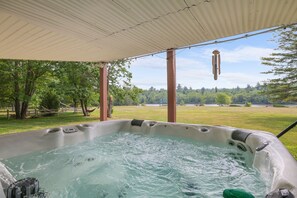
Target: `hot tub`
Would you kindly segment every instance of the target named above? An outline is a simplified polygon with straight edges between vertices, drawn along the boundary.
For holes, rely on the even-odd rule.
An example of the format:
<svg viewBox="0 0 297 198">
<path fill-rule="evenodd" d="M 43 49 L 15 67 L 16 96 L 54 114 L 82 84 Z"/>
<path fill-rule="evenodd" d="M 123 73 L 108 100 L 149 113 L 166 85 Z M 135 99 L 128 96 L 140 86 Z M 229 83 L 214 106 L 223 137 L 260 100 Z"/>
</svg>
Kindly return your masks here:
<svg viewBox="0 0 297 198">
<path fill-rule="evenodd" d="M 296 161 L 277 138 L 272 134 L 267 132 L 233 128 L 224 126 L 213 126 L 134 120 L 120 120 L 61 127 L 23 133 L 4 135 L 0 136 L 0 177 L 0 197 L 2 198 L 8 187 L 15 180 L 10 174 L 17 177 L 26 176 L 35 176 L 39 174 L 40 179 L 52 177 L 57 180 L 57 184 L 69 182 L 63 175 L 67 173 L 79 187 L 89 182 L 95 188 L 100 185 L 102 189 L 94 189 L 94 193 L 100 197 L 136 197 L 143 193 L 149 197 L 161 195 L 156 192 L 150 192 L 156 194 L 145 194 L 145 186 L 140 186 L 141 190 L 137 190 L 138 183 L 146 184 L 146 175 L 154 180 L 146 186 L 154 184 L 156 189 L 160 189 L 167 193 L 172 193 L 172 197 L 188 196 L 201 197 L 218 197 L 218 192 L 222 191 L 220 195 L 222 195 L 224 188 L 238 188 L 249 191 L 249 187 L 255 182 L 251 179 L 261 180 L 258 190 L 264 192 L 250 192 L 257 197 L 263 197 L 268 194 L 278 197 L 297 197 L 297 165 Z M 227 179 L 218 184 L 220 188 L 216 195 L 205 191 L 204 186 L 213 188 L 212 184 L 223 178 Z M 85 172 L 89 174 L 87 182 L 81 178 L 79 172 Z M 51 160 L 56 167 L 51 166 L 41 162 L 45 158 Z M 74 169 L 69 172 L 69 168 L 59 167 L 62 162 L 69 165 Z M 76 150 L 78 146 L 88 150 L 79 154 L 81 150 Z M 130 179 L 124 185 L 120 185 L 125 177 Z M 206 171 L 210 173 L 215 179 L 209 180 Z M 97 172 L 96 166 L 102 166 L 101 173 Z M 169 184 L 171 191 L 161 186 Z M 116 195 L 108 193 L 110 191 L 119 191 Z M 126 176 L 132 170 L 134 174 L 130 177 Z M 53 192 L 49 192 L 53 197 L 58 195 Z M 194 183 L 201 178 L 200 184 Z M 81 158 L 70 157 L 72 154 Z M 29 159 L 30 162 L 24 163 L 25 159 Z M 106 145 L 100 149 L 98 145 Z M 111 146 L 111 150 L 103 150 Z M 118 158 L 117 162 L 110 158 Z M 143 165 L 143 170 L 137 170 Z M 208 155 L 215 155 L 210 159 Z M 129 165 L 122 165 L 129 161 Z M 108 166 L 111 170 L 104 170 Z M 193 149 L 192 153 L 186 152 Z M 31 170 L 27 169 L 32 164 Z M 134 153 L 132 159 L 130 153 Z M 167 152 L 170 156 L 164 156 Z M 175 150 L 180 147 L 181 151 Z M 47 191 L 46 185 L 43 190 Z M 205 164 L 201 165 L 203 159 Z M 144 178 L 138 175 L 143 174 Z M 124 147 L 128 151 L 123 151 Z M 229 161 L 234 159 L 234 163 Z"/>
</svg>

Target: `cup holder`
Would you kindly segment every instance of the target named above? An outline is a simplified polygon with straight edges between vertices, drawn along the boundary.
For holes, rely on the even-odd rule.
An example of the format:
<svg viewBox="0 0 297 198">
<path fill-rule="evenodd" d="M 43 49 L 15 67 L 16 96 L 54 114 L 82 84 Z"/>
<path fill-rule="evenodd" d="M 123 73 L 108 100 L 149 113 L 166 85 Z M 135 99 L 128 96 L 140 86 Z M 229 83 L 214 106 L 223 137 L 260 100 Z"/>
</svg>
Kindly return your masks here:
<svg viewBox="0 0 297 198">
<path fill-rule="evenodd" d="M 71 133 L 74 133 L 79 131 L 75 128 L 70 128 L 72 127 L 68 128 L 64 128 L 63 131 L 65 133 L 69 133 L 67 134 Z"/>
<path fill-rule="evenodd" d="M 247 148 L 243 145 L 245 144 L 239 143 L 238 142 L 237 147 L 238 149 L 244 152 L 248 151 L 247 150 Z"/>
<path fill-rule="evenodd" d="M 91 129 L 95 127 L 95 125 L 91 124 L 78 124 L 80 125 L 76 125 L 76 127 L 79 131 L 84 132 L 90 131 Z"/>
<path fill-rule="evenodd" d="M 47 133 L 56 133 L 61 131 L 61 128 L 51 128 L 53 129 L 49 129 L 48 128 Z"/>
<path fill-rule="evenodd" d="M 229 140 L 227 141 L 228 145 L 233 146 L 235 145 L 235 142 L 233 140 Z"/>
<path fill-rule="evenodd" d="M 95 126 L 88 124 L 82 124 L 78 126 L 85 128 L 91 128 Z"/>
<path fill-rule="evenodd" d="M 149 123 L 149 126 L 152 127 L 156 124 L 158 123 L 154 121 L 153 121 Z"/>
<path fill-rule="evenodd" d="M 209 132 L 209 129 L 205 127 L 201 127 L 203 128 L 199 128 L 199 131 L 205 133 Z"/>
</svg>

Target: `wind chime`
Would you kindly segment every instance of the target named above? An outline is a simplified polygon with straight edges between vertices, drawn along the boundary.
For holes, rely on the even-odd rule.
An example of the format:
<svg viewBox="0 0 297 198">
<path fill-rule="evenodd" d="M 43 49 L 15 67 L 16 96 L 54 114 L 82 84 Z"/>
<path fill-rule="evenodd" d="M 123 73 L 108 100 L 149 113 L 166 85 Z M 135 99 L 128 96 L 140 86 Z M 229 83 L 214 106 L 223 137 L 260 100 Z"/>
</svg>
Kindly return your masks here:
<svg viewBox="0 0 297 198">
<path fill-rule="evenodd" d="M 214 80 L 217 80 L 218 79 L 218 75 L 222 74 L 221 73 L 221 69 L 220 66 L 221 62 L 220 57 L 220 52 L 217 50 L 215 50 L 211 53 L 213 53 L 212 58 L 212 69 L 214 77 Z"/>
</svg>

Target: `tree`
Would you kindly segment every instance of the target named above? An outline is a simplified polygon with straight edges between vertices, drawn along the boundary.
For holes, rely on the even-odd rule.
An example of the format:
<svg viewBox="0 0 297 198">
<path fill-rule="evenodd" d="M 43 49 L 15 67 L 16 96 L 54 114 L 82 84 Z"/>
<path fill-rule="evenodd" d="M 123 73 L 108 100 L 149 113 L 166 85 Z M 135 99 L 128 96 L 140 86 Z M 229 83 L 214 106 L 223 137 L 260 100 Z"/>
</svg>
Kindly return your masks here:
<svg viewBox="0 0 297 198">
<path fill-rule="evenodd" d="M 205 89 L 206 88 L 202 87 L 201 90 L 202 95 L 204 95 L 205 91 Z"/>
<path fill-rule="evenodd" d="M 255 87 L 257 90 L 261 90 L 261 86 L 262 87 L 260 83 L 258 81 Z"/>
<path fill-rule="evenodd" d="M 262 57 L 262 64 L 269 66 L 272 69 L 263 73 L 268 74 L 272 74 L 277 77 L 269 80 L 265 83 L 266 85 L 263 91 L 266 95 L 267 94 L 272 101 L 292 101 L 297 102 L 297 26 L 296 25 L 285 28 L 287 29 L 280 30 L 279 34 L 274 40 L 278 42 L 278 48 L 268 57 Z"/>
<path fill-rule="evenodd" d="M 219 105 L 223 105 L 230 104 L 231 102 L 231 97 L 228 95 L 224 93 L 218 93 L 216 97 L 216 103 Z"/>
<path fill-rule="evenodd" d="M 9 65 L 7 61 L 1 61 L 0 64 L 0 86 L 0 103 L 3 107 L 13 105 L 12 98 L 13 100 L 13 80 L 11 72 L 11 65 Z"/>
<path fill-rule="evenodd" d="M 91 104 L 97 106 L 99 103 L 99 88 L 100 78 L 99 65 L 94 63 L 82 62 L 57 62 L 55 68 L 55 73 L 57 77 L 58 81 L 56 88 L 59 95 L 63 95 L 63 98 L 68 98 L 70 97 L 75 108 L 80 104 L 84 117 L 89 115 L 89 111 L 87 107 Z M 108 116 L 111 117 L 113 101 L 117 104 L 121 104 L 126 103 L 133 104 L 137 103 L 139 94 L 141 90 L 131 84 L 132 73 L 128 70 L 130 66 L 130 60 L 119 60 L 108 63 L 107 65 L 108 77 L 107 75 L 108 85 L 107 87 L 108 91 Z"/>
<path fill-rule="evenodd" d="M 184 103 L 185 105 L 186 95 L 181 92 L 179 92 L 176 94 L 176 98 L 177 102 L 176 100 L 177 104 L 179 104 Z"/>
<path fill-rule="evenodd" d="M 58 96 L 54 91 L 50 90 L 48 90 L 42 97 L 40 103 L 40 109 L 43 111 L 47 112 L 47 115 L 55 115 L 56 111 L 57 113 L 60 107 L 60 101 Z"/>
<path fill-rule="evenodd" d="M 237 104 L 241 104 L 246 103 L 247 99 L 246 100 L 246 95 L 245 95 L 241 93 L 239 94 L 234 95 L 232 99 L 233 101 L 233 103 Z"/>
<path fill-rule="evenodd" d="M 123 59 L 119 60 L 113 61 L 108 64 L 107 69 L 108 77 L 107 75 L 108 87 L 107 85 L 108 93 L 108 111 L 107 116 L 111 118 L 112 110 L 112 100 L 110 99 L 114 98 L 118 100 L 123 100 L 127 95 L 130 96 L 134 101 L 135 99 L 134 94 L 139 92 L 140 91 L 136 89 L 136 87 L 132 85 L 131 81 L 132 77 L 132 73 L 129 70 L 131 63 L 132 62 L 128 59 Z M 130 89 L 133 91 L 129 92 L 125 91 L 125 90 Z"/>
<path fill-rule="evenodd" d="M 138 105 L 141 101 L 141 103 L 145 103 L 143 99 L 140 98 L 139 94 L 143 91 L 135 86 L 131 86 L 133 87 L 124 87 L 123 90 L 126 94 L 125 94 L 124 98 L 115 98 L 113 102 L 114 102 L 115 105 Z"/>
<path fill-rule="evenodd" d="M 248 84 L 246 88 L 245 87 L 246 91 L 246 92 L 250 92 L 253 88 Z"/>
<path fill-rule="evenodd" d="M 88 104 L 95 102 L 95 103 L 99 104 L 99 67 L 87 62 L 56 62 L 56 68 L 55 73 L 59 80 L 57 88 L 57 92 L 64 96 L 71 96 L 74 108 L 75 108 L 80 104 L 84 116 L 89 116 Z M 91 97 L 96 93 L 95 97 Z"/>
<path fill-rule="evenodd" d="M 2 60 L 0 63 L 1 72 L 0 73 L 1 85 L 1 89 L 6 88 L 8 89 L 3 92 L 3 98 L 7 100 L 9 103 L 12 101 L 15 108 L 16 115 L 16 119 L 24 119 L 26 116 L 30 102 L 32 97 L 35 93 L 38 84 L 42 83 L 41 79 L 44 75 L 52 70 L 52 66 L 51 62 L 43 61 L 32 61 L 28 60 L 24 61 L 10 60 Z"/>
<path fill-rule="evenodd" d="M 180 85 L 182 84 L 178 84 L 177 87 L 176 91 L 178 92 L 182 92 L 183 90 L 182 86 Z"/>
<path fill-rule="evenodd" d="M 183 94 L 187 94 L 189 90 L 185 85 L 183 88 L 183 92 L 182 90 Z"/>
<path fill-rule="evenodd" d="M 199 94 L 197 92 L 191 91 L 193 92 L 189 92 L 187 95 L 187 103 L 192 104 L 197 104 L 201 102 L 201 98 Z"/>
<path fill-rule="evenodd" d="M 186 105 L 185 104 L 184 100 L 180 100 L 179 104 L 182 106 Z"/>
</svg>

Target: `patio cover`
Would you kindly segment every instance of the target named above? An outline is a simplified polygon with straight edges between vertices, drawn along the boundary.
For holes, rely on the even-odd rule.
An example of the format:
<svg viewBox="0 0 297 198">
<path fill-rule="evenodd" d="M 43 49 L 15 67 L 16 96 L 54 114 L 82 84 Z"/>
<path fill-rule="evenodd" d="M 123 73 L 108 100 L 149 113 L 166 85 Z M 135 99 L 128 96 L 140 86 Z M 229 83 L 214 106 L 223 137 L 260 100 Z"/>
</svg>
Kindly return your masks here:
<svg viewBox="0 0 297 198">
<path fill-rule="evenodd" d="M 62 60 L 67 61 L 101 61 L 105 62 L 113 60 L 141 55 L 193 44 L 281 25 L 285 25 L 297 22 L 297 0 L 291 0 L 27 0 L 0 0 L 0 59 Z"/>
</svg>

